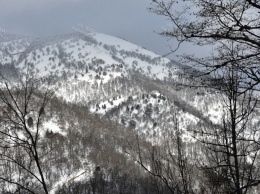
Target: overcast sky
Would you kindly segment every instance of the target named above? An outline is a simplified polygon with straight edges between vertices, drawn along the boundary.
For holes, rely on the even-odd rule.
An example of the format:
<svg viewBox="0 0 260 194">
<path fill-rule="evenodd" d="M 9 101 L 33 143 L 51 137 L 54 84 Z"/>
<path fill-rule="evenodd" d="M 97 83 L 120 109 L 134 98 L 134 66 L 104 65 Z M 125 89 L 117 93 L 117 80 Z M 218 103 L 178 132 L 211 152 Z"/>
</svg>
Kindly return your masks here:
<svg viewBox="0 0 260 194">
<path fill-rule="evenodd" d="M 80 23 L 93 29 L 97 32 L 108 34 L 114 36 L 120 37 L 144 47 L 159 54 L 163 55 L 170 52 L 169 45 L 175 46 L 177 43 L 173 41 L 170 42 L 165 39 L 154 32 L 160 32 L 162 28 L 167 26 L 167 22 L 165 18 L 151 13 L 147 10 L 151 1 L 152 0 L 0 0 L 0 30 L 17 34 L 33 36 L 49 36 L 59 34 L 68 33 L 73 31 L 72 27 Z M 186 50 L 185 46 L 179 51 L 182 52 Z M 173 54 L 170 58 L 174 58 Z"/>
</svg>

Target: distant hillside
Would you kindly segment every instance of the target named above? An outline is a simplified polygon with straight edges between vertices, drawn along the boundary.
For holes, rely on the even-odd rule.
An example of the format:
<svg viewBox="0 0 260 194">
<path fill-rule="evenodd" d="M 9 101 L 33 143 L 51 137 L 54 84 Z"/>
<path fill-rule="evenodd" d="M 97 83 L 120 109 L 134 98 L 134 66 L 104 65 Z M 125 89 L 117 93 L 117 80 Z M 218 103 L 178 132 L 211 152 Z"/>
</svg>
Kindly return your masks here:
<svg viewBox="0 0 260 194">
<path fill-rule="evenodd" d="M 148 176 L 144 169 L 137 165 L 125 151 L 133 145 L 138 145 L 135 138 L 139 136 L 142 146 L 153 147 L 158 146 L 164 148 L 167 141 L 171 141 L 171 149 L 176 150 L 172 137 L 176 138 L 176 117 L 182 140 L 186 145 L 189 157 L 201 152 L 195 137 L 197 128 L 203 123 L 210 125 L 217 125 L 221 120 L 223 114 L 220 94 L 212 89 L 191 87 L 182 87 L 191 83 L 190 76 L 198 71 L 158 55 L 139 46 L 118 38 L 103 34 L 96 33 L 91 36 L 79 34 L 70 34 L 44 38 L 33 38 L 14 36 L 7 37 L 0 42 L 0 72 L 10 80 L 16 80 L 15 75 L 25 74 L 29 66 L 38 73 L 38 77 L 45 78 L 51 85 L 51 89 L 56 92 L 46 110 L 46 118 L 42 124 L 41 145 L 50 152 L 44 157 L 43 164 L 46 170 L 46 177 L 51 194 L 67 193 L 71 192 L 76 194 L 93 193 L 93 187 L 100 189 L 100 185 L 96 185 L 92 182 L 97 180 L 98 176 L 102 178 L 102 187 L 114 193 L 157 193 L 155 187 L 158 183 L 163 193 L 170 193 L 164 186 Z M 14 187 L 3 186 L 3 191 L 14 193 Z M 11 168 L 10 174 L 16 177 L 17 172 Z M 27 177 L 23 177 L 26 185 Z M 148 158 L 150 151 L 146 152 Z"/>
</svg>

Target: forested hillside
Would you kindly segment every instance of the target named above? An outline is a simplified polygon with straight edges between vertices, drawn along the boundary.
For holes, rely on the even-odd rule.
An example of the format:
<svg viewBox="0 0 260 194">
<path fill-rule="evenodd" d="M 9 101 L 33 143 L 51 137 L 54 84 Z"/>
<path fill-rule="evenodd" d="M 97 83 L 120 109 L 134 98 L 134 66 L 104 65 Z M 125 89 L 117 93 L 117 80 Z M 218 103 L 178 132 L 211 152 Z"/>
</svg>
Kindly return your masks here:
<svg viewBox="0 0 260 194">
<path fill-rule="evenodd" d="M 199 71 L 182 65 L 121 39 L 102 34 L 87 36 L 80 34 L 69 34 L 46 38 L 9 37 L 0 41 L 0 120 L 1 124 L 0 143 L 0 191 L 5 194 L 16 193 L 84 194 L 105 193 L 153 194 L 182 193 L 212 193 L 217 186 L 224 190 L 229 186 L 225 184 L 225 179 L 207 167 L 214 160 L 221 160 L 222 155 L 216 152 L 212 158 L 208 151 L 216 142 L 229 141 L 228 132 L 223 135 L 221 130 L 230 124 L 224 122 L 229 116 L 228 94 L 213 87 L 208 87 L 206 83 L 214 81 L 214 77 L 208 75 L 201 77 Z M 258 104 L 253 97 L 248 101 L 238 96 L 236 113 L 244 118 L 247 114 L 246 120 L 238 123 L 243 134 L 240 138 L 251 137 L 259 140 L 259 133 L 256 129 L 259 125 L 259 108 L 249 108 Z M 238 144 L 247 154 L 242 158 L 246 176 L 253 171 L 256 177 L 259 167 L 258 145 Z M 208 148 L 202 145 L 207 142 Z M 252 188 L 251 193 L 258 189 Z"/>
</svg>

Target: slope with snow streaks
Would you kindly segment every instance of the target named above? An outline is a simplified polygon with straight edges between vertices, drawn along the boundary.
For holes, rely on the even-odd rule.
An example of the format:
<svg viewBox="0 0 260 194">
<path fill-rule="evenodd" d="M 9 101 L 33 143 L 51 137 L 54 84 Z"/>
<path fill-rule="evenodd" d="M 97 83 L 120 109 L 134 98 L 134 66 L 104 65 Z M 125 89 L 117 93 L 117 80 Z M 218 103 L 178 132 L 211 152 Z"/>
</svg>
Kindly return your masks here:
<svg viewBox="0 0 260 194">
<path fill-rule="evenodd" d="M 70 77 L 81 74 L 86 74 L 87 70 L 91 65 L 94 66 L 103 65 L 104 68 L 108 67 L 114 64 L 118 64 L 123 65 L 123 69 L 133 69 L 153 78 L 162 80 L 167 78 L 174 72 L 173 68 L 169 68 L 171 61 L 141 47 L 115 37 L 97 33 L 93 37 L 83 36 L 79 34 L 73 34 L 51 41 L 43 41 L 46 39 L 24 40 L 17 40 L 1 43 L 2 52 L 0 54 L 2 64 L 10 63 L 12 60 L 15 64 L 15 65 L 21 68 L 27 63 L 33 63 L 38 71 L 43 75 L 51 74 L 60 77 L 64 76 L 64 74 L 68 74 Z M 17 53 L 20 52 L 25 52 L 19 58 L 11 54 Z M 5 52 L 6 49 L 9 53 Z"/>
<path fill-rule="evenodd" d="M 26 49 L 30 44 L 30 40 L 26 38 L 24 39 L 20 39 L 9 41 L 4 42 L 0 42 L 0 60 L 1 64 L 18 63 L 19 59 L 19 58 L 21 55 Z"/>
<path fill-rule="evenodd" d="M 105 34 L 97 33 L 94 37 L 100 42 L 104 44 L 112 45 L 116 47 L 121 48 L 119 50 L 123 49 L 129 51 L 139 52 L 140 54 L 147 55 L 153 58 L 155 58 L 160 57 L 160 56 L 152 52 L 145 49 L 140 46 L 134 44 L 119 38 L 111 36 Z M 163 62 L 166 63 L 170 62 L 170 60 L 166 58 L 163 58 Z"/>
<path fill-rule="evenodd" d="M 180 129 L 186 142 L 187 141 L 191 142 L 195 140 L 192 137 L 193 133 L 192 128 L 197 124 L 200 119 L 193 115 L 188 112 L 179 109 L 174 103 L 170 102 L 165 95 L 157 91 L 154 91 L 150 93 L 143 93 L 140 95 L 129 96 L 129 99 L 119 96 L 115 97 L 107 101 L 101 102 L 97 104 L 93 104 L 90 110 L 94 113 L 100 114 L 104 115 L 113 120 L 126 127 L 133 129 L 137 132 L 143 136 L 145 136 L 147 140 L 160 142 L 163 138 L 168 136 L 174 131 L 175 127 L 174 119 L 177 115 Z"/>
<path fill-rule="evenodd" d="M 201 101 L 196 95 L 189 95 L 174 94 L 174 91 L 166 91 L 163 87 L 168 87 L 169 84 L 180 79 L 179 74 L 182 70 L 180 66 L 173 63 L 168 59 L 160 56 L 139 46 L 118 38 L 103 34 L 97 33 L 92 36 L 84 36 L 80 34 L 74 34 L 66 35 L 56 38 L 37 39 L 28 41 L 16 40 L 13 43 L 13 48 L 9 49 L 9 45 L 13 42 L 2 43 L 3 50 L 9 50 L 13 52 L 24 50 L 26 54 L 20 55 L 19 60 L 15 66 L 25 70 L 25 63 L 33 63 L 40 75 L 46 76 L 50 75 L 57 78 L 56 87 L 56 96 L 66 101 L 90 106 L 92 112 L 103 114 L 110 112 L 120 105 L 126 102 L 130 96 L 141 96 L 144 87 L 151 87 L 151 90 L 159 91 L 161 88 L 166 92 L 166 97 L 170 95 L 173 100 L 169 106 L 173 106 L 179 108 L 180 106 L 187 107 L 195 106 L 192 113 L 190 108 L 186 111 L 191 117 L 200 118 L 201 112 L 205 111 L 205 107 L 197 106 L 196 102 Z M 151 86 L 140 86 L 142 79 L 137 79 L 133 75 L 135 71 L 142 76 L 155 81 L 160 80 L 161 84 L 151 84 Z M 141 123 L 139 128 L 153 128 L 156 119 L 152 118 L 153 122 Z M 217 120 L 218 111 L 208 113 L 203 115 L 213 120 Z M 121 96 L 121 101 L 117 104 L 110 101 L 116 96 Z M 13 60 L 12 55 L 6 60 L 9 62 Z M 188 100 L 189 96 L 194 96 L 195 99 Z M 166 116 L 162 122 L 168 122 Z M 185 123 L 184 128 L 189 127 Z M 182 98 L 182 104 L 179 103 Z M 168 106 L 167 104 L 159 106 Z M 132 123 L 135 121 L 132 117 Z M 188 106 L 183 104 L 191 104 Z M 123 112 L 120 114 L 127 114 Z M 3 64 L 5 63 L 2 58 Z"/>
<path fill-rule="evenodd" d="M 182 139 L 193 149 L 196 142 L 194 138 L 201 122 L 208 124 L 218 124 L 223 114 L 223 108 L 218 94 L 213 91 L 208 91 L 204 88 L 186 88 L 182 86 L 191 83 L 187 76 L 180 76 L 186 73 L 180 65 L 173 62 L 141 47 L 118 38 L 102 34 L 96 34 L 90 37 L 77 34 L 71 34 L 57 38 L 37 39 L 22 39 L 1 43 L 0 60 L 2 68 L 11 63 L 19 70 L 25 71 L 28 63 L 33 64 L 40 75 L 45 76 L 51 76 L 54 83 L 53 87 L 56 91 L 54 99 L 47 112 L 48 119 L 43 122 L 43 127 L 40 136 L 42 143 L 50 150 L 54 150 L 44 161 L 51 176 L 48 179 L 52 188 L 51 193 L 54 193 L 63 187 L 75 182 L 83 182 L 92 178 L 95 167 L 100 166 L 108 170 L 112 166 L 117 167 L 119 162 L 129 170 L 129 164 L 135 165 L 122 150 L 125 146 L 126 140 L 134 140 L 137 133 L 145 141 L 154 145 L 163 145 L 167 140 L 173 142 L 171 138 L 176 135 L 176 119 Z M 259 120 L 255 120 L 256 125 Z"/>
</svg>

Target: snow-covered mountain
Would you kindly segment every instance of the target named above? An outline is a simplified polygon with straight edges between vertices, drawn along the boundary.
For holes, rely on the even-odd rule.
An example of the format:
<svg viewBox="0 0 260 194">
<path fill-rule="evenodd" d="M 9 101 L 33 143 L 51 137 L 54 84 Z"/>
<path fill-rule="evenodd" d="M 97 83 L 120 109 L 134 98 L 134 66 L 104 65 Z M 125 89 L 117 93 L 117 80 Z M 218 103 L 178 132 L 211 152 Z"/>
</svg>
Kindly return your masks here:
<svg viewBox="0 0 260 194">
<path fill-rule="evenodd" d="M 169 129 L 171 124 L 170 119 L 176 111 L 181 114 L 179 118 L 183 121 L 183 128 L 187 129 L 190 123 L 195 124 L 199 120 L 208 117 L 214 120 L 219 115 L 217 109 L 211 113 L 202 109 L 197 105 L 202 93 L 204 99 L 211 98 L 214 92 L 203 90 L 187 90 L 184 88 L 178 88 L 178 83 L 186 82 L 189 75 L 185 75 L 184 68 L 179 64 L 158 55 L 139 46 L 118 38 L 103 34 L 96 33 L 88 36 L 80 34 L 71 34 L 45 38 L 21 38 L 17 37 L 13 40 L 4 41 L 0 43 L 0 60 L 2 65 L 2 69 L 15 68 L 25 72 L 27 64 L 33 64 L 40 76 L 51 76 L 54 81 L 57 88 L 56 95 L 65 101 L 89 106 L 89 110 L 94 113 L 108 116 L 113 119 L 126 126 L 134 126 L 144 132 L 150 131 L 150 135 L 157 133 L 149 129 L 159 130 L 160 135 L 163 127 Z M 159 126 L 167 123 L 167 127 Z M 215 106 L 219 106 L 217 102 Z"/>
<path fill-rule="evenodd" d="M 55 98 L 48 110 L 46 115 L 48 119 L 43 125 L 44 131 L 41 136 L 46 139 L 46 146 L 57 150 L 49 157 L 53 157 L 58 153 L 62 153 L 54 163 L 50 160 L 45 163 L 52 168 L 48 170 L 51 194 L 72 182 L 88 180 L 92 177 L 92 173 L 96 166 L 101 166 L 106 173 L 111 169 L 120 168 L 121 172 L 117 175 L 120 179 L 126 171 L 124 165 L 130 165 L 132 170 L 138 168 L 122 150 L 130 142 L 123 142 L 127 139 L 132 142 L 135 134 L 139 134 L 144 140 L 154 145 L 160 145 L 174 133 L 175 122 L 173 118 L 178 118 L 182 139 L 189 144 L 196 144 L 194 130 L 201 121 L 217 124 L 221 117 L 221 105 L 217 93 L 213 90 L 202 88 L 190 88 L 180 87 L 181 84 L 189 83 L 189 74 L 185 72 L 185 68 L 180 64 L 163 57 L 125 40 L 103 34 L 96 33 L 90 36 L 79 34 L 71 34 L 45 38 L 32 38 L 15 36 L 4 39 L 0 43 L 0 55 L 1 73 L 11 78 L 14 69 L 21 73 L 25 73 L 29 65 L 33 67 L 38 76 L 51 78 L 52 86 L 55 91 Z M 54 139 L 54 144 L 48 144 Z M 194 154 L 192 150 L 189 154 Z M 118 161 L 121 166 L 117 166 Z"/>
<path fill-rule="evenodd" d="M 3 64 L 11 63 L 18 67 L 23 68 L 27 62 L 36 64 L 36 68 L 42 75 L 47 74 L 54 74 L 60 77 L 67 73 L 70 75 L 78 76 L 80 80 L 85 80 L 89 81 L 96 76 L 97 71 L 102 73 L 107 72 L 105 75 L 100 75 L 100 79 L 105 83 L 110 79 L 109 72 L 111 72 L 114 77 L 123 75 L 127 69 L 133 69 L 150 76 L 154 79 L 162 79 L 167 78 L 169 74 L 173 74 L 173 70 L 168 66 L 172 66 L 172 62 L 168 59 L 160 57 L 160 56 L 141 47 L 133 44 L 121 39 L 102 34 L 96 34 L 92 36 L 88 36 L 79 34 L 72 34 L 55 37 L 47 38 L 37 38 L 35 39 L 25 38 L 1 42 L 0 62 Z"/>
</svg>

